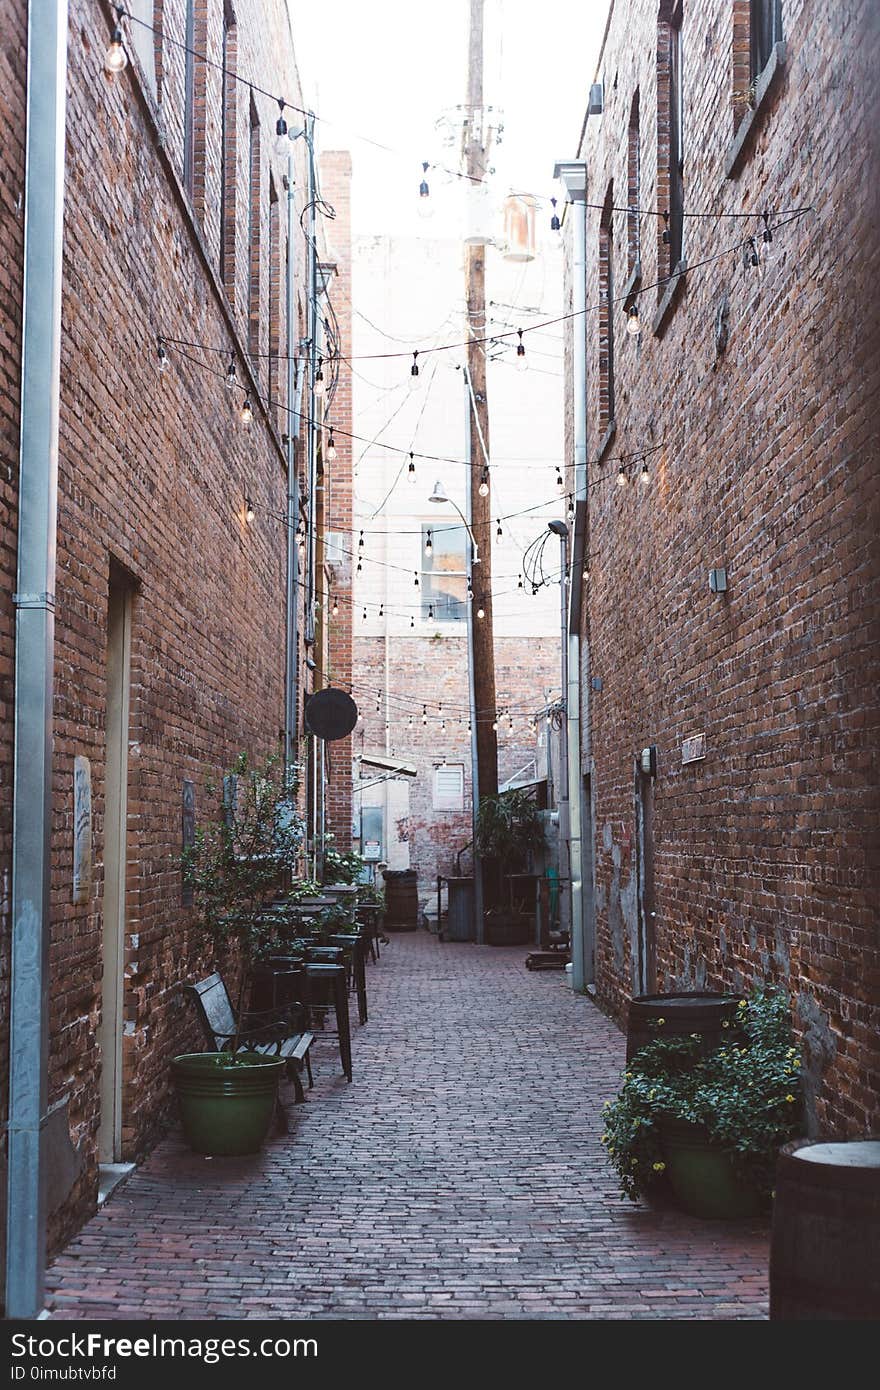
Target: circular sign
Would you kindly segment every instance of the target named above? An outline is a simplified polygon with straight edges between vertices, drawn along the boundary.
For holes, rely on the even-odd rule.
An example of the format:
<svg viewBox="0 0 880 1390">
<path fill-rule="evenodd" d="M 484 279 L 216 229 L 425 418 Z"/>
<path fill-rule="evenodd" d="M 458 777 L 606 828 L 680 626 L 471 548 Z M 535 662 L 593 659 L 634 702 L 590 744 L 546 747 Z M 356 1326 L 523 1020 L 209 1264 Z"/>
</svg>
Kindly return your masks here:
<svg viewBox="0 0 880 1390">
<path fill-rule="evenodd" d="M 340 689 L 329 687 L 314 694 L 306 701 L 304 709 L 304 722 L 308 730 L 317 737 L 326 741 L 333 741 L 343 738 L 352 732 L 358 720 L 358 710 L 354 701 L 348 693 Z"/>
</svg>

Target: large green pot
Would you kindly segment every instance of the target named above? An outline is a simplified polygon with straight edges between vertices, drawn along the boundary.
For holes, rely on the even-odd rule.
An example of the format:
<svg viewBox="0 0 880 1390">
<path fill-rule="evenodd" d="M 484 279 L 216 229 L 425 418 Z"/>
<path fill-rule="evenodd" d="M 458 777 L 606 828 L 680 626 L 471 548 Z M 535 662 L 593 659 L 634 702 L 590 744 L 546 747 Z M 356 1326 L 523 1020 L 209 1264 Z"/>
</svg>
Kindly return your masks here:
<svg viewBox="0 0 880 1390">
<path fill-rule="evenodd" d="M 250 1052 L 236 1054 L 234 1066 L 229 1064 L 230 1053 L 185 1054 L 173 1059 L 171 1066 L 179 1102 L 185 1139 L 196 1152 L 219 1156 L 245 1155 L 258 1152 L 266 1138 L 275 1107 L 279 1082 L 286 1065 L 285 1059 Z"/>
<path fill-rule="evenodd" d="M 672 1192 L 680 1206 L 690 1214 L 707 1219 L 734 1219 L 758 1215 L 760 1208 L 758 1191 L 739 1175 L 727 1153 L 712 1143 L 705 1129 L 701 1126 L 665 1117 L 658 1125 L 666 1163 L 666 1170 Z"/>
</svg>

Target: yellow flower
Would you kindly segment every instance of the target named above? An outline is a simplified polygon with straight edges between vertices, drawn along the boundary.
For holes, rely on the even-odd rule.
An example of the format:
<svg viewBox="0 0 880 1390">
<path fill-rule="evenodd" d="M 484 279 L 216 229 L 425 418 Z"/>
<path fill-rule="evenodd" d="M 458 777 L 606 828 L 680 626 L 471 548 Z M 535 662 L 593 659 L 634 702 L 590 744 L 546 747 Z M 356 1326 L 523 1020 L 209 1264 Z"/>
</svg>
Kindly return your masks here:
<svg viewBox="0 0 880 1390">
<path fill-rule="evenodd" d="M 608 1137 L 607 1134 L 602 1134 L 600 1137 L 600 1142 L 605 1145 L 608 1141 Z"/>
<path fill-rule="evenodd" d="M 656 1020 L 658 1026 L 661 1026 L 665 1024 L 665 1018 L 661 1017 Z"/>
<path fill-rule="evenodd" d="M 747 1008 L 747 1001 L 743 999 L 739 1002 L 738 1007 L 741 1010 Z"/>
<path fill-rule="evenodd" d="M 635 1117 L 633 1121 L 633 1125 L 634 1127 L 638 1127 L 639 1126 L 641 1122 L 640 1118 L 636 1117 Z"/>
<path fill-rule="evenodd" d="M 665 1170 L 665 1163 L 661 1162 L 655 1162 L 653 1165 L 653 1170 L 656 1172 L 661 1172 Z"/>
<path fill-rule="evenodd" d="M 648 1094 L 648 1098 L 651 1099 L 655 1098 L 656 1091 L 655 1089 L 651 1089 Z"/>
<path fill-rule="evenodd" d="M 722 1028 L 728 1028 L 729 1026 L 729 1021 L 727 1020 L 723 1020 L 721 1024 Z"/>
<path fill-rule="evenodd" d="M 794 1103 L 796 1098 L 794 1095 L 789 1093 L 785 1097 L 785 1101 L 789 1103 Z"/>
</svg>

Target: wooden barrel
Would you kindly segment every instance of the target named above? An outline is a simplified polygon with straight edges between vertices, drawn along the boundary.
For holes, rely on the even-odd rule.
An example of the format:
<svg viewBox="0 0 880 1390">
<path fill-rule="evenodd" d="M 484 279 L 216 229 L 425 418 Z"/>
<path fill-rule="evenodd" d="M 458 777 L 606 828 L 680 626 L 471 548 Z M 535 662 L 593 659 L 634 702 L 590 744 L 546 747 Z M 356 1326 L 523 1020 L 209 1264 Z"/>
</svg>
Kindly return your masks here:
<svg viewBox="0 0 880 1390">
<path fill-rule="evenodd" d="M 696 1033 L 700 1035 L 706 1051 L 710 1051 L 734 1032 L 733 1028 L 724 1029 L 723 1024 L 733 1025 L 736 1021 L 740 996 L 708 992 L 679 992 L 668 994 L 648 994 L 636 996 L 629 1003 L 626 1056 L 628 1063 L 638 1050 L 647 1043 L 660 1037 Z"/>
<path fill-rule="evenodd" d="M 770 1264 L 770 1320 L 880 1320 L 880 1137 L 848 1141 L 796 1141 L 783 1147 L 778 1157 L 773 1211 Z"/>
<path fill-rule="evenodd" d="M 406 930 L 416 930 L 418 923 L 419 904 L 417 882 L 417 874 L 415 870 L 384 870 L 383 875 L 385 883 L 385 912 L 384 919 L 386 929 L 397 931 Z"/>
</svg>

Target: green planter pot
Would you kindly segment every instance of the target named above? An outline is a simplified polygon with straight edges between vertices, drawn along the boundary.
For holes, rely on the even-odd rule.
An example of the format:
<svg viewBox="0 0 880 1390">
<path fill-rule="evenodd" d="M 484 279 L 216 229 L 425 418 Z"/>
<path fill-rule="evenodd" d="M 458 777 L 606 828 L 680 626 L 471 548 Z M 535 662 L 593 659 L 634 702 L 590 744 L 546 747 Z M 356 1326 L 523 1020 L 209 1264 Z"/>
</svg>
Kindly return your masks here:
<svg viewBox="0 0 880 1390">
<path fill-rule="evenodd" d="M 760 1198 L 755 1188 L 740 1177 L 728 1155 L 710 1141 L 707 1133 L 701 1126 L 682 1121 L 664 1118 L 658 1126 L 664 1152 L 669 1185 L 678 1204 L 689 1214 L 708 1219 L 734 1219 L 755 1216 L 760 1212 Z"/>
<path fill-rule="evenodd" d="M 185 1139 L 196 1152 L 218 1156 L 235 1156 L 257 1153 L 265 1141 L 275 1107 L 279 1082 L 286 1066 L 284 1058 L 267 1057 L 257 1053 L 239 1053 L 234 1066 L 220 1066 L 217 1059 L 229 1055 L 221 1053 L 183 1054 L 172 1061 L 171 1067 L 179 1102 Z"/>
</svg>

